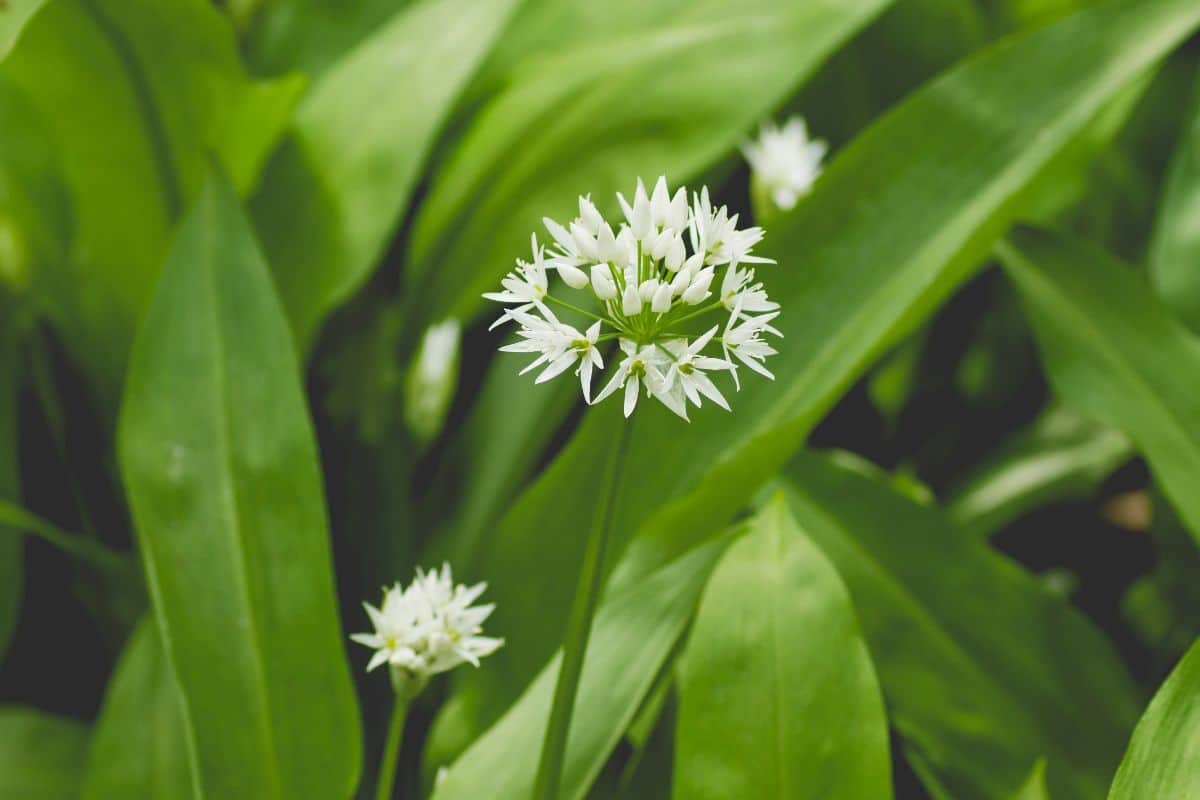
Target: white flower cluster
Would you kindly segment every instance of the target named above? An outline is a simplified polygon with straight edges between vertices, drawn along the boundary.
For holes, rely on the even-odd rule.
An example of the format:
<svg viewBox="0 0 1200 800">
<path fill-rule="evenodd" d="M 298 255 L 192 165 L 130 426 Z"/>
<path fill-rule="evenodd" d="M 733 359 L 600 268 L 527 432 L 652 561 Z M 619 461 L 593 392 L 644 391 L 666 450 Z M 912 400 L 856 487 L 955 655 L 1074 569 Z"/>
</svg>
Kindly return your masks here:
<svg viewBox="0 0 1200 800">
<path fill-rule="evenodd" d="M 786 211 L 794 207 L 800 198 L 808 194 L 822 170 L 822 162 L 829 147 L 824 141 L 809 138 L 805 121 L 800 117 L 794 116 L 781 128 L 769 123 L 763 125 L 757 140 L 744 143 L 742 150 L 751 167 L 754 179 L 759 182 L 779 209 Z"/>
<path fill-rule="evenodd" d="M 367 666 L 368 672 L 386 663 L 397 673 L 421 687 L 431 676 L 449 670 L 466 661 L 478 667 L 480 659 L 495 652 L 504 640 L 481 636 L 482 624 L 494 609 L 494 605 L 471 606 L 487 587 L 483 582 L 470 587 L 454 584 L 449 564 L 444 564 L 440 572 L 417 570 L 415 579 L 406 589 L 398 584 L 384 590 L 384 597 L 380 609 L 363 603 L 375 629 L 374 633 L 352 635 L 351 640 L 377 650 Z"/>
<path fill-rule="evenodd" d="M 738 229 L 738 215 L 729 216 L 726 207 L 712 208 L 706 186 L 689 201 L 686 187 L 671 193 L 663 176 L 649 195 L 640 179 L 631 204 L 618 192 L 625 220 L 615 232 L 588 197 L 579 197 L 579 217 L 564 226 L 548 218 L 543 221 L 554 243 L 548 250 L 532 235 L 532 262 L 518 260 L 516 269 L 502 280 L 502 291 L 483 296 L 510 306 L 492 327 L 511 320 L 519 324 L 519 340 L 500 349 L 537 355 L 522 373 L 541 367 L 536 383 L 550 380 L 575 365 L 585 400 L 593 404 L 623 388 L 625 416 L 632 414 L 642 389 L 686 420 L 689 401 L 699 408 L 703 396 L 728 411 L 728 403 L 707 373 L 729 371 L 739 390 L 738 363 L 771 379 L 763 361 L 777 352 L 763 339 L 764 334 L 782 335 L 770 324 L 780 313 L 747 264 L 775 262 L 751 253 L 764 234 L 761 228 Z M 604 367 L 601 344 L 616 338 L 622 358 L 612 376 L 593 400 L 592 376 Z M 586 298 L 587 309 L 551 294 L 548 274 L 555 270 L 565 285 Z M 596 321 L 583 332 L 559 319 L 550 306 L 557 306 Z M 718 324 L 709 326 L 704 318 L 718 317 Z"/>
</svg>

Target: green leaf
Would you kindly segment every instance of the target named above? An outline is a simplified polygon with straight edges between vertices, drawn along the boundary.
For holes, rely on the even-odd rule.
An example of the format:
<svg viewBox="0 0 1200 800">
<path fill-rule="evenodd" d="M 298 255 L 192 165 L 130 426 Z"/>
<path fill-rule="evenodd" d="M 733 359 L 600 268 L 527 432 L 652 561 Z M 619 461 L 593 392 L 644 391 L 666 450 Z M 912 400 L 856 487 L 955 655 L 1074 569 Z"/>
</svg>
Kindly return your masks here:
<svg viewBox="0 0 1200 800">
<path fill-rule="evenodd" d="M 946 504 L 949 515 L 960 528 L 975 536 L 988 536 L 1028 511 L 1051 502 L 1092 496 L 1102 481 L 1133 456 L 1132 446 L 1124 435 L 1108 427 L 1093 423 L 1060 406 L 1045 412 L 1028 428 L 1017 434 L 997 452 L 950 490 Z"/>
<path fill-rule="evenodd" d="M 11 317 L 0 322 L 0 501 L 8 500 L 19 503 L 20 485 L 20 473 L 18 459 L 18 399 L 21 386 L 19 351 L 15 328 Z M 21 532 L 8 526 L 0 526 L 0 665 L 4 660 L 19 616 L 23 586 L 23 550 Z M 11 315 L 11 309 L 0 309 Z"/>
<path fill-rule="evenodd" d="M 0 708 L 0 797 L 27 800 L 74 800 L 78 797 L 88 739 L 87 728 L 76 721 L 24 708 L 10 706 Z"/>
<path fill-rule="evenodd" d="M 582 800 L 633 717 L 693 614 L 702 588 L 728 542 L 723 538 L 700 547 L 661 569 L 641 584 L 606 598 L 595 620 L 571 726 L 560 796 L 566 800 Z M 476 741 L 452 766 L 433 794 L 434 800 L 472 800 L 483 797 L 512 798 L 528 797 L 532 791 L 541 741 L 546 726 L 561 658 L 555 657 L 540 672 L 524 694 L 487 733 Z"/>
<path fill-rule="evenodd" d="M 181 694 L 200 785 L 205 795 L 274 798 L 347 798 L 356 784 L 360 755 L 359 725 L 337 617 L 321 476 L 292 340 L 267 270 L 230 184 L 215 171 L 180 229 L 135 346 L 119 429 L 119 458 L 132 510 L 157 621 Z"/>
<path fill-rule="evenodd" d="M 771 361 L 777 381 L 746 381 L 729 414 L 709 406 L 693 413 L 690 426 L 651 404 L 639 408 L 613 529 L 626 541 L 640 530 L 620 577 L 631 581 L 719 530 L 799 448 L 812 427 L 858 375 L 917 324 L 971 273 L 1015 214 L 1023 192 L 1113 96 L 1187 36 L 1200 19 L 1200 8 L 1188 0 L 1115 0 L 1051 27 L 996 45 L 919 91 L 841 153 L 803 204 L 767 235 L 765 252 L 781 262 L 762 276 L 782 306 L 780 354 Z M 602 451 L 623 422 L 611 404 L 591 410 L 571 442 L 484 540 L 480 571 L 488 575 L 498 625 L 508 629 L 508 644 L 485 670 L 464 677 L 478 694 L 479 725 L 494 719 L 555 650 L 584 549 L 578 526 L 593 513 Z"/>
<path fill-rule="evenodd" d="M 110 681 L 102 708 L 94 730 L 83 785 L 82 800 L 171 800 L 204 796 L 199 786 L 194 784 L 186 736 L 186 723 L 177 684 L 168 664 L 154 620 L 146 618 L 140 623 L 127 644 Z"/>
<path fill-rule="evenodd" d="M 1038 341 L 1047 373 L 1058 395 L 1078 412 L 1127 433 L 1150 463 L 1151 470 L 1195 537 L 1200 541 L 1200 496 L 1195 491 L 1195 476 L 1200 473 L 1200 410 L 1194 390 L 1194 376 L 1200 373 L 1200 343 L 1170 315 L 1139 275 L 1099 249 L 1079 239 L 1023 227 L 1000 250 L 1005 267 L 1020 290 Z"/>
<path fill-rule="evenodd" d="M 1200 332 L 1200 270 L 1195 269 L 1200 260 L 1200 80 L 1197 80 L 1187 124 L 1181 132 L 1171 162 L 1157 218 L 1149 255 L 1149 266 L 1152 282 L 1159 295 L 1184 323 L 1194 331 Z"/>
<path fill-rule="evenodd" d="M 626 29 L 622 14 L 604 14 L 585 34 L 568 34 L 567 43 L 533 50 L 510 71 L 503 88 L 479 112 L 440 170 L 414 225 L 409 268 L 427 321 L 449 316 L 469 318 L 481 307 L 480 293 L 497 283 L 516 257 L 527 256 L 530 231 L 541 230 L 542 216 L 574 216 L 578 195 L 590 192 L 604 210 L 616 210 L 615 191 L 632 192 L 635 178 L 666 174 L 677 180 L 695 175 L 723 156 L 828 56 L 888 4 L 888 0 L 850 0 L 836 4 L 751 0 L 732 15 L 724 2 L 643 4 L 638 28 Z"/>
<path fill-rule="evenodd" d="M 681 798 L 825 798 L 882 800 L 892 796 L 888 729 L 879 686 L 848 593 L 831 565 L 799 529 L 789 513 L 785 499 L 778 496 L 750 523 L 748 533 L 726 552 L 706 587 L 680 669 L 674 796 Z"/>
<path fill-rule="evenodd" d="M 323 77 L 299 109 L 292 134 L 271 163 L 251 207 L 302 352 L 306 352 L 316 330 L 326 314 L 356 291 L 382 256 L 390 236 L 401 217 L 433 141 L 452 104 L 512 12 L 517 0 L 425 0 L 396 15 L 386 26 L 351 52 Z"/>
<path fill-rule="evenodd" d="M 54 0 L 31 20 L 18 45 L 0 67 L 0 75 L 29 96 L 57 145 L 75 224 L 69 260 L 44 267 L 49 273 L 34 277 L 45 304 L 75 357 L 84 365 L 107 410 L 114 410 L 133 334 L 159 270 L 175 218 L 202 183 L 207 152 L 217 151 L 243 190 L 251 185 L 263 159 L 276 141 L 301 85 L 294 79 L 261 84 L 250 80 L 242 69 L 229 20 L 205 0 Z"/>
<path fill-rule="evenodd" d="M 923 779 L 931 778 L 947 797 L 1008 799 L 1020 788 L 1037 758 L 1048 757 L 1047 783 L 1054 798 L 1096 798 L 1107 786 L 1137 712 L 1137 693 L 1111 644 L 1075 610 L 1043 589 L 1033 576 L 952 526 L 939 511 L 914 503 L 884 484 L 814 454 L 804 453 L 789 472 L 788 495 L 798 525 L 834 565 L 850 592 L 887 700 L 890 720 L 905 742 L 910 760 Z"/>
<path fill-rule="evenodd" d="M 1192 647 L 1157 693 L 1137 726 L 1108 796 L 1112 800 L 1143 800 L 1147 798 L 1192 798 L 1200 795 L 1200 640 Z"/>
</svg>

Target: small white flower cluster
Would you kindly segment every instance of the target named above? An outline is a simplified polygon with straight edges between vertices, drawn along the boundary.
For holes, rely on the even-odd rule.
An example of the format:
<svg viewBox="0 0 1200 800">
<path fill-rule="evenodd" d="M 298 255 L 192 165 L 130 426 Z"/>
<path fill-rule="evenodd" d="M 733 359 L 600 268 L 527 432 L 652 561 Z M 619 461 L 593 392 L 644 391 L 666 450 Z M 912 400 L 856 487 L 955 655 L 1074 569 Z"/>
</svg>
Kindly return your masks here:
<svg viewBox="0 0 1200 800">
<path fill-rule="evenodd" d="M 779 209 L 786 211 L 794 207 L 800 198 L 808 194 L 822 170 L 822 162 L 829 148 L 825 141 L 809 138 L 805 121 L 800 117 L 794 116 L 781 128 L 769 122 L 763 125 L 757 140 L 744 142 L 742 150 L 751 167 L 754 179 L 759 182 Z"/>
<path fill-rule="evenodd" d="M 368 672 L 384 664 L 390 665 L 394 679 L 398 676 L 420 687 L 433 675 L 447 671 L 465 662 L 478 666 L 480 659 L 496 651 L 503 643 L 502 639 L 481 636 L 482 624 L 494 609 L 494 605 L 471 606 L 487 587 L 483 582 L 470 587 L 454 584 L 449 564 L 444 564 L 440 572 L 417 570 L 415 579 L 406 589 L 398 584 L 384 590 L 384 597 L 380 609 L 363 603 L 375 629 L 374 633 L 352 635 L 351 640 L 376 650 L 367 667 Z"/>
<path fill-rule="evenodd" d="M 770 324 L 780 313 L 747 264 L 775 262 L 751 253 L 764 234 L 761 228 L 738 229 L 738 215 L 729 216 L 726 207 L 712 208 L 706 186 L 689 201 L 685 186 L 670 194 L 665 177 L 660 177 L 650 195 L 639 179 L 632 204 L 617 193 L 626 220 L 615 232 L 588 197 L 579 197 L 579 217 L 565 226 L 547 218 L 543 221 L 555 244 L 547 250 L 532 236 L 532 262 L 521 261 L 502 281 L 502 291 L 483 296 L 510 306 L 492 327 L 511 320 L 519 323 L 518 341 L 500 350 L 538 355 L 521 373 L 543 367 L 535 382 L 548 381 L 575 365 L 585 400 L 593 404 L 623 388 L 625 416 L 632 414 L 642 389 L 685 420 L 689 401 L 699 408 L 702 396 L 728 411 L 728 403 L 707 373 L 729 370 L 739 390 L 738 363 L 772 379 L 763 362 L 776 352 L 763 338 L 764 334 L 782 335 Z M 605 368 L 600 343 L 617 338 L 622 358 L 612 377 L 593 400 L 591 383 L 594 372 Z M 555 270 L 567 287 L 589 298 L 586 309 L 550 294 L 548 273 Z M 561 321 L 552 309 L 553 304 L 596 321 L 583 332 Z M 723 324 L 708 326 L 704 317 L 727 315 Z M 704 354 L 711 343 L 714 355 Z"/>
</svg>

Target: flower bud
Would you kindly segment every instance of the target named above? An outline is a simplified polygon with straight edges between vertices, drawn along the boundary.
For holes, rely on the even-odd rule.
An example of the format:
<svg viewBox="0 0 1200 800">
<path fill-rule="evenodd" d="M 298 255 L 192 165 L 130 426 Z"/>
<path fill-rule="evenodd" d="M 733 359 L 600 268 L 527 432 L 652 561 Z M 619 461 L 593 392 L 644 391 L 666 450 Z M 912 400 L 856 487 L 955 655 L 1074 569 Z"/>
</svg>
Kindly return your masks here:
<svg viewBox="0 0 1200 800">
<path fill-rule="evenodd" d="M 651 310 L 656 313 L 665 313 L 670 310 L 673 295 L 670 284 L 662 284 L 657 290 L 654 295 L 651 302 Z"/>
<path fill-rule="evenodd" d="M 593 291 L 599 300 L 606 302 L 617 297 L 617 288 L 607 264 L 597 264 L 591 268 L 591 283 Z"/>
<path fill-rule="evenodd" d="M 632 316 L 640 313 L 642 304 L 637 287 L 631 284 L 627 285 L 622 296 L 622 312 L 627 316 Z"/>
<path fill-rule="evenodd" d="M 664 263 L 667 269 L 672 272 L 679 270 L 684 263 L 686 255 L 683 240 L 681 234 L 676 233 L 666 254 Z"/>
<path fill-rule="evenodd" d="M 691 284 L 695 273 L 688 262 L 677 272 L 670 285 L 673 294 L 676 296 L 682 295 Z"/>
<path fill-rule="evenodd" d="M 659 288 L 659 282 L 655 279 L 648 279 L 641 284 L 638 288 L 639 298 L 644 302 L 650 302 L 653 296 Z"/>
<path fill-rule="evenodd" d="M 593 235 L 597 234 L 601 226 L 606 223 L 595 206 L 590 200 L 590 196 L 579 196 L 579 208 L 580 218 L 584 227 L 589 233 Z"/>
<path fill-rule="evenodd" d="M 655 260 L 663 260 L 671 247 L 674 236 L 669 230 L 664 230 L 656 238 L 650 250 L 651 257 Z"/>
<path fill-rule="evenodd" d="M 714 270 L 710 267 L 701 271 L 696 277 L 682 296 L 683 302 L 693 305 L 700 303 L 708 297 L 709 293 L 709 288 L 714 276 Z"/>
<path fill-rule="evenodd" d="M 604 261 L 614 263 L 621 263 L 624 252 L 622 247 L 613 234 L 610 226 L 606 223 L 602 222 L 598 228 L 596 240 L 596 247 L 598 259 Z"/>
<path fill-rule="evenodd" d="M 632 218 L 630 222 L 630 227 L 635 238 L 642 240 L 650 233 L 652 225 L 650 203 L 643 183 L 639 179 L 634 201 Z"/>
<path fill-rule="evenodd" d="M 584 258 L 591 260 L 598 260 L 596 239 L 578 222 L 572 222 L 570 226 L 570 230 L 574 246 L 577 253 Z"/>
<path fill-rule="evenodd" d="M 560 262 L 556 265 L 560 276 L 567 285 L 574 289 L 583 289 L 588 283 L 588 278 L 586 273 L 581 269 L 567 262 Z"/>
<path fill-rule="evenodd" d="M 689 208 L 687 200 L 686 189 L 680 186 L 671 202 L 666 219 L 666 226 L 678 232 L 682 232 L 686 228 Z"/>
<path fill-rule="evenodd" d="M 422 339 L 416 358 L 409 370 L 405 388 L 405 421 L 415 437 L 424 444 L 431 441 L 440 431 L 457 385 L 461 326 L 457 319 L 449 319 L 429 328 Z"/>
</svg>

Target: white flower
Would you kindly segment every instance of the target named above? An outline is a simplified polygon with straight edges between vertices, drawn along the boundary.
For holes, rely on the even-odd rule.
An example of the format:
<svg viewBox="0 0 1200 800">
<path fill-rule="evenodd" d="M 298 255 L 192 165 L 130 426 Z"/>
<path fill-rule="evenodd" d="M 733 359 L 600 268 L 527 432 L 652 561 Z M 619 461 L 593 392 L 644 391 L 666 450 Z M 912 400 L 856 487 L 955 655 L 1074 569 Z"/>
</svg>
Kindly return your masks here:
<svg viewBox="0 0 1200 800">
<path fill-rule="evenodd" d="M 722 337 L 722 345 L 726 361 L 732 365 L 731 354 L 752 370 L 773 381 L 774 376 L 763 364 L 766 358 L 778 352 L 763 340 L 760 336 L 765 330 L 780 335 L 769 323 L 778 313 L 770 314 L 755 318 L 742 318 L 735 313 L 730 316 Z M 740 382 L 734 369 L 734 378 L 736 386 L 740 391 Z M 741 325 L 735 324 L 740 320 Z"/>
<path fill-rule="evenodd" d="M 687 399 L 697 407 L 701 407 L 701 395 L 708 398 L 728 412 L 730 407 L 720 391 L 704 371 L 734 371 L 734 367 L 726 360 L 700 355 L 703 350 L 716 334 L 718 328 L 715 326 L 689 345 L 680 340 L 667 345 L 674 357 L 666 375 L 667 391 L 671 390 L 677 384 L 681 387 Z"/>
<path fill-rule="evenodd" d="M 623 388 L 625 416 L 632 414 L 642 390 L 686 420 L 688 402 L 698 406 L 704 397 L 727 409 L 728 404 L 708 373 L 729 371 L 740 389 L 733 356 L 769 377 L 762 361 L 775 351 L 762 341 L 763 333 L 779 333 L 768 324 L 780 312 L 749 264 L 774 262 L 752 253 L 764 235 L 761 228 L 738 229 L 738 217 L 723 207 L 713 208 L 706 186 L 689 201 L 686 187 L 671 193 L 665 177 L 658 178 L 651 193 L 639 178 L 631 203 L 618 193 L 625 220 L 616 227 L 605 219 L 589 196 L 579 197 L 579 216 L 565 225 L 548 218 L 542 220 L 554 243 L 546 252 L 533 239 L 533 262 L 523 262 L 501 282 L 503 291 L 484 296 L 510 306 L 497 322 L 517 322 L 517 341 L 502 346 L 501 351 L 536 354 L 522 373 L 541 368 L 535 382 L 549 381 L 576 364 L 584 400 L 597 403 Z M 601 392 L 592 400 L 591 379 L 604 365 L 601 349 L 616 338 L 623 355 Z M 567 299 L 547 286 L 546 271 L 557 271 L 567 289 L 579 295 Z M 728 312 L 724 336 L 716 336 L 721 320 L 702 320 Z M 559 319 L 555 311 L 578 326 L 588 325 L 586 333 Z M 702 352 L 721 347 L 724 359 Z M 713 298 L 714 284 L 721 286 L 720 298 Z"/>
<path fill-rule="evenodd" d="M 351 635 L 351 640 L 376 650 L 367 667 L 368 672 L 387 663 L 397 675 L 421 686 L 433 675 L 447 671 L 465 662 L 478 666 L 480 659 L 496 651 L 503 643 L 502 639 L 481 636 L 482 624 L 494 609 L 493 605 L 471 606 L 485 589 L 487 584 L 480 583 L 470 587 L 454 584 L 449 565 L 445 563 L 441 570 L 417 571 L 413 582 L 405 589 L 398 583 L 384 590 L 383 602 L 379 608 L 363 603 L 375 629 L 373 633 Z"/>
<path fill-rule="evenodd" d="M 769 193 L 772 200 L 779 209 L 786 211 L 794 207 L 800 198 L 808 194 L 822 170 L 822 161 L 829 149 L 825 141 L 809 139 L 804 119 L 793 115 L 781 129 L 770 122 L 764 123 L 757 140 L 744 142 L 742 149 L 755 177 Z"/>
</svg>

